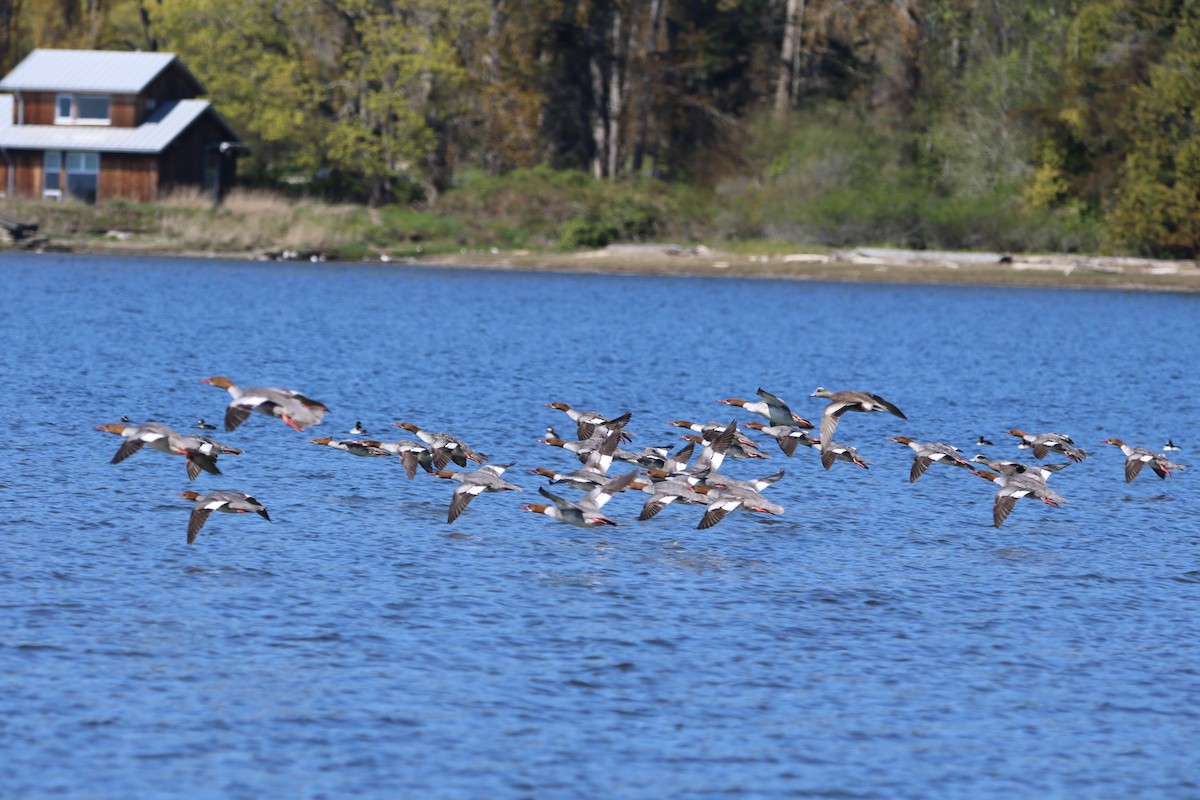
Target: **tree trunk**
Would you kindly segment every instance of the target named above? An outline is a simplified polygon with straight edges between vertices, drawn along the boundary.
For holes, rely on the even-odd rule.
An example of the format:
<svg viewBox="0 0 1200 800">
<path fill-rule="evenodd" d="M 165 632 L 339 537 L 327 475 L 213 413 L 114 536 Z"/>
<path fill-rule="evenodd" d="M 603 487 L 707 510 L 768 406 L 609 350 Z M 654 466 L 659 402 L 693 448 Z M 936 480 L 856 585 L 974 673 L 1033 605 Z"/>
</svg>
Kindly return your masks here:
<svg viewBox="0 0 1200 800">
<path fill-rule="evenodd" d="M 774 117 L 780 121 L 793 106 L 798 92 L 798 70 L 800 51 L 801 20 L 804 12 L 805 0 L 787 0 L 785 15 L 785 21 L 778 68 L 774 104 Z"/>
<path fill-rule="evenodd" d="M 139 0 L 138 9 L 144 44 L 144 49 L 153 52 L 158 50 L 158 41 L 152 32 L 152 21 L 144 0 Z M 157 0 L 157 4 L 161 6 L 161 0 Z"/>
<path fill-rule="evenodd" d="M 624 47 L 621 32 L 621 14 L 617 9 L 612 22 L 612 56 L 609 76 L 607 150 L 607 177 L 614 178 L 618 175 L 622 149 L 620 132 L 623 96 L 622 85 L 627 66 L 623 53 L 628 54 L 628 48 Z"/>
<path fill-rule="evenodd" d="M 597 179 L 604 179 L 607 164 L 608 144 L 606 139 L 608 130 L 607 121 L 607 112 L 608 108 L 605 97 L 607 86 L 598 54 L 593 52 L 589 60 L 589 69 L 593 94 L 592 111 L 592 129 L 593 147 L 592 168 L 593 176 Z"/>
<path fill-rule="evenodd" d="M 657 45 L 664 5 L 663 0 L 651 0 L 646 38 L 642 53 L 639 98 L 639 112 L 635 121 L 638 130 L 635 136 L 632 158 L 632 169 L 635 175 L 640 175 L 642 171 L 651 118 L 657 105 L 657 88 L 660 76 L 657 49 Z"/>
<path fill-rule="evenodd" d="M 485 78 L 489 95 L 493 96 L 498 90 L 501 78 L 501 41 L 506 20 L 506 0 L 492 0 L 490 7 L 487 47 L 484 58 L 486 73 Z M 484 163 L 487 173 L 494 175 L 499 173 L 501 165 L 501 155 L 498 151 L 500 137 L 498 129 L 502 122 L 491 112 L 485 121 Z"/>
</svg>

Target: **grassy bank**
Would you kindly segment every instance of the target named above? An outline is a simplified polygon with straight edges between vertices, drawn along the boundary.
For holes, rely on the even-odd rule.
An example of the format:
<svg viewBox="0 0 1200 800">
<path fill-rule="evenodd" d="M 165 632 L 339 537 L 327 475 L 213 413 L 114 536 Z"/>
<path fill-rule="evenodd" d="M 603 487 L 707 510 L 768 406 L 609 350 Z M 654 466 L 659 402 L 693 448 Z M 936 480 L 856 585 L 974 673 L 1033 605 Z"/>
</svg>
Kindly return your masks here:
<svg viewBox="0 0 1200 800">
<path fill-rule="evenodd" d="M 199 193 L 180 193 L 151 204 L 115 201 L 97 203 L 0 201 L 0 212 L 38 223 L 48 247 L 75 251 L 306 258 L 315 255 L 331 260 L 389 259 L 517 269 L 765 277 L 820 280 L 1200 290 L 1200 273 L 1193 262 L 1159 262 L 1083 254 L 1028 255 L 986 239 L 970 242 L 976 251 L 992 248 L 996 255 L 948 251 L 963 242 L 949 236 L 947 252 L 924 248 L 891 251 L 863 249 L 868 245 L 913 247 L 905 238 L 887 235 L 888 225 L 858 227 L 860 240 L 846 239 L 843 224 L 782 233 L 776 226 L 747 224 L 764 209 L 762 197 L 772 191 L 768 183 L 709 192 L 655 181 L 620 183 L 595 181 L 580 173 L 534 169 L 499 177 L 468 175 L 430 207 L 389 206 L 374 208 L 244 189 L 234 190 L 219 207 Z M 816 200 L 804 212 L 817 220 L 828 208 Z M 957 226 L 966 225 L 978 209 L 963 205 Z M 878 206 L 863 203 L 855 213 L 877 215 Z M 932 225 L 944 218 L 934 215 L 922 224 Z"/>
<path fill-rule="evenodd" d="M 104 249 L 116 242 L 129 249 L 223 253 L 319 253 L 342 260 L 517 249 L 557 253 L 599 248 L 615 243 L 668 242 L 765 253 L 797 249 L 819 251 L 857 246 L 1022 251 L 1096 252 L 1103 238 L 1097 230 L 1079 227 L 1078 219 L 1026 210 L 1009 189 L 997 186 L 974 197 L 940 196 L 923 188 L 917 178 L 885 158 L 886 148 L 868 136 L 834 135 L 839 129 L 808 126 L 796 136 L 803 145 L 777 141 L 748 175 L 703 188 L 687 182 L 654 180 L 598 181 L 581 172 L 537 168 L 513 171 L 501 176 L 463 171 L 452 188 L 425 205 L 391 205 L 375 208 L 253 189 L 235 189 L 218 208 L 199 192 L 178 193 L 152 205 L 113 200 L 95 204 L 0 201 L 0 210 L 40 223 L 43 235 L 64 246 Z"/>
<path fill-rule="evenodd" d="M 601 247 L 614 242 L 663 240 L 701 241 L 713 213 L 695 193 L 656 182 L 646 184 L 598 182 L 581 173 L 533 169 L 499 178 L 481 175 L 463 177 L 458 188 L 424 208 L 395 205 L 376 208 L 286 196 L 276 192 L 237 188 L 216 208 L 208 196 L 195 192 L 179 192 L 155 204 L 114 200 L 91 205 L 69 202 L 0 201 L 0 209 L 19 218 L 35 221 L 52 244 L 79 249 L 113 249 L 250 254 L 290 252 L 317 253 L 342 261 L 385 256 L 396 258 L 499 249 L 529 249 L 559 251 Z"/>
</svg>

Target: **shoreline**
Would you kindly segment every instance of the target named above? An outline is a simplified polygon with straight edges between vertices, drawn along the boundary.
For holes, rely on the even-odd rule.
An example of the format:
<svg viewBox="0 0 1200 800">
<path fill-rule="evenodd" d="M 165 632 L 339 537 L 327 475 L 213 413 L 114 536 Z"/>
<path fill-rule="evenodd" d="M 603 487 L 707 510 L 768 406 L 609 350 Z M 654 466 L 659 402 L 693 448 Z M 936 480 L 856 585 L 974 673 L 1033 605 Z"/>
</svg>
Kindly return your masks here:
<svg viewBox="0 0 1200 800">
<path fill-rule="evenodd" d="M 175 249 L 153 241 L 131 246 L 130 242 L 59 241 L 40 249 L 3 248 L 0 252 L 55 252 L 164 257 L 217 258 L 308 262 L 390 264 L 435 268 L 489 269 L 590 274 L 702 277 L 721 277 L 844 282 L 1030 288 L 1071 288 L 1131 291 L 1200 292 L 1200 266 L 1197 262 L 1068 254 L 1010 254 L 958 251 L 920 251 L 883 248 L 859 248 L 828 252 L 753 253 L 716 250 L 703 246 L 613 244 L 601 250 L 566 252 L 519 250 L 497 250 L 371 258 L 358 261 L 341 261 L 316 253 L 217 252 Z"/>
<path fill-rule="evenodd" d="M 1196 262 L 1071 255 L 1012 256 L 988 253 L 914 251 L 868 247 L 830 253 L 751 254 L 672 246 L 641 246 L 619 245 L 596 251 L 569 253 L 544 253 L 524 251 L 455 254 L 404 259 L 402 263 L 423 266 L 579 273 L 703 277 L 726 277 L 843 282 L 1038 288 L 1076 288 L 1133 291 L 1200 292 L 1200 266 Z"/>
</svg>

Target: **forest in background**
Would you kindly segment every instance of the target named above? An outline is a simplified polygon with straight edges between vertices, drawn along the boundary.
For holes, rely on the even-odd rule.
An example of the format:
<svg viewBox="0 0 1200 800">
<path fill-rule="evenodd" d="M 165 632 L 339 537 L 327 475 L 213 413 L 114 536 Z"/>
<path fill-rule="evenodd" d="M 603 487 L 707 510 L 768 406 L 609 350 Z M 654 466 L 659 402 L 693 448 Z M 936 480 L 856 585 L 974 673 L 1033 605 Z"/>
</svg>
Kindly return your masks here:
<svg viewBox="0 0 1200 800">
<path fill-rule="evenodd" d="M 242 184 L 375 207 L 400 206 L 502 221 L 552 220 L 545 238 L 570 247 L 678 235 L 730 240 L 765 239 L 816 245 L 888 244 L 908 247 L 1117 252 L 1194 259 L 1200 251 L 1200 5 L 1188 0 L 427 0 L 0 0 L 0 71 L 6 72 L 35 47 L 174 51 L 206 86 L 211 100 L 252 148 L 238 169 Z"/>
</svg>

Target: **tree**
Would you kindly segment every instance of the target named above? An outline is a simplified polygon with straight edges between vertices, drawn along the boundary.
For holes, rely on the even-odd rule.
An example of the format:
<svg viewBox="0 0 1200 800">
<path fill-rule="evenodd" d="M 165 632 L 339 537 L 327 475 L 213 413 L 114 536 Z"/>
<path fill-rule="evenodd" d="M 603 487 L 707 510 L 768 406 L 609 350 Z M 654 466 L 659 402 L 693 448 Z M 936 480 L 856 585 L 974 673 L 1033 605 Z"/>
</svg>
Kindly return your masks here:
<svg viewBox="0 0 1200 800">
<path fill-rule="evenodd" d="M 462 82 L 465 74 L 449 41 L 441 36 L 452 9 L 440 2 L 366 4 L 358 0 L 338 1 L 348 28 L 347 45 L 341 55 L 341 78 L 335 83 L 334 102 L 335 120 L 327 139 L 329 158 L 336 167 L 359 174 L 366 180 L 372 206 L 393 199 L 397 186 L 406 179 L 422 184 L 430 200 L 448 184 L 449 173 L 439 150 L 447 145 L 446 117 L 458 109 L 442 108 Z"/>
<path fill-rule="evenodd" d="M 205 85 L 214 104 L 250 145 L 250 155 L 241 173 L 250 180 L 269 181 L 295 172 L 310 173 L 324 165 L 323 139 L 330 123 L 322 111 L 331 65 L 322 56 L 335 38 L 337 24 L 314 0 L 283 0 L 230 3 L 223 0 L 181 0 L 150 9 L 151 29 L 165 50 L 175 51 Z"/>
<path fill-rule="evenodd" d="M 1117 243 L 1146 253 L 1192 259 L 1200 255 L 1200 11 L 1189 4 L 1183 4 L 1162 59 L 1149 70 L 1149 81 L 1134 89 L 1133 108 L 1127 126 L 1130 142 L 1110 220 L 1112 237 Z"/>
</svg>

